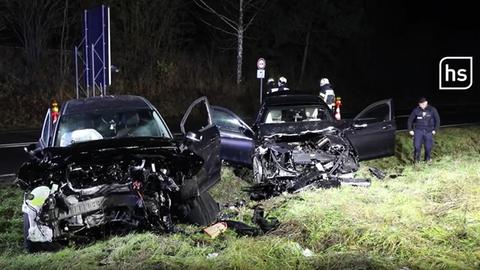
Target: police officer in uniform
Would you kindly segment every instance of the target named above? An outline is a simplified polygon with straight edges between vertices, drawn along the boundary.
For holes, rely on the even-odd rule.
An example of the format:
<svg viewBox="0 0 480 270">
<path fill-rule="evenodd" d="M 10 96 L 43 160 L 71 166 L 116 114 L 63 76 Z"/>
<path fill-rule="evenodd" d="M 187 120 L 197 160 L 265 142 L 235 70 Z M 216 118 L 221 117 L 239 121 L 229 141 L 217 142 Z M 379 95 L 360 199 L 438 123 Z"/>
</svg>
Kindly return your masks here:
<svg viewBox="0 0 480 270">
<path fill-rule="evenodd" d="M 431 152 L 434 142 L 433 136 L 435 135 L 439 128 L 440 124 L 440 118 L 438 113 L 436 109 L 432 106 L 428 105 L 428 101 L 424 98 L 420 98 L 418 102 L 418 107 L 415 108 L 410 115 L 408 121 L 408 129 L 411 136 L 412 134 L 414 141 L 414 162 L 416 163 L 420 161 L 421 151 L 422 145 L 424 145 L 425 151 L 425 161 L 430 162 L 431 160 Z"/>
</svg>

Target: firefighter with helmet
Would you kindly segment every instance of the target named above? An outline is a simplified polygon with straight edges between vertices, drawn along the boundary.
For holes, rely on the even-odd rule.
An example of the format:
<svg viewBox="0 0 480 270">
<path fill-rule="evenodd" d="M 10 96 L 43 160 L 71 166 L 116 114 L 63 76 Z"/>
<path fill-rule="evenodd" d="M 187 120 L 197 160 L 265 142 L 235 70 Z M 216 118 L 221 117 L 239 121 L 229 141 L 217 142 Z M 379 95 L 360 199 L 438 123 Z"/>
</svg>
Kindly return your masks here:
<svg viewBox="0 0 480 270">
<path fill-rule="evenodd" d="M 324 101 L 328 106 L 330 108 L 335 111 L 335 103 L 336 99 L 335 98 L 335 94 L 333 88 L 332 88 L 328 78 L 322 78 L 320 81 L 320 91 L 319 95 Z"/>
<path fill-rule="evenodd" d="M 278 89 L 279 91 L 283 91 L 290 90 L 287 85 L 287 79 L 285 77 L 281 76 L 278 80 Z"/>
</svg>

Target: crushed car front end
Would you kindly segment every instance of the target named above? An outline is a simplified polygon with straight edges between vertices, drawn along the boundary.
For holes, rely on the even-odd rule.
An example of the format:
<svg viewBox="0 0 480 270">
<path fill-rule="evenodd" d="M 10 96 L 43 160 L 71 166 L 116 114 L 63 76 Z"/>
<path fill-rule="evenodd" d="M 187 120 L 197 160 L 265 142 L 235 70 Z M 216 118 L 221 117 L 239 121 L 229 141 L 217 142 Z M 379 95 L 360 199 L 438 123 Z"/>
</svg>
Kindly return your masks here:
<svg viewBox="0 0 480 270">
<path fill-rule="evenodd" d="M 353 173 L 359 169 L 358 157 L 349 140 L 345 136 L 343 131 L 327 123 L 313 122 L 297 123 L 263 125 L 259 128 L 261 137 L 254 151 L 253 160 L 253 171 L 256 184 L 250 190 L 253 199 L 263 199 L 274 196 L 286 191 L 293 192 L 309 186 L 320 187 L 334 187 L 346 183 L 354 183 L 358 185 L 368 185 L 368 181 L 364 180 L 353 179 Z"/>
<path fill-rule="evenodd" d="M 96 238 L 100 235 L 128 232 L 134 229 L 170 232 L 174 229 L 173 220 L 185 218 L 188 214 L 189 204 L 198 194 L 198 184 L 201 180 L 202 159 L 187 149 L 180 149 L 173 141 L 155 138 L 126 138 L 128 139 L 87 142 L 61 148 L 48 148 L 43 150 L 42 159 L 33 160 L 24 164 L 19 171 L 17 183 L 26 191 L 22 209 L 29 224 L 27 240 L 31 243 L 50 243 L 62 241 Z"/>
</svg>

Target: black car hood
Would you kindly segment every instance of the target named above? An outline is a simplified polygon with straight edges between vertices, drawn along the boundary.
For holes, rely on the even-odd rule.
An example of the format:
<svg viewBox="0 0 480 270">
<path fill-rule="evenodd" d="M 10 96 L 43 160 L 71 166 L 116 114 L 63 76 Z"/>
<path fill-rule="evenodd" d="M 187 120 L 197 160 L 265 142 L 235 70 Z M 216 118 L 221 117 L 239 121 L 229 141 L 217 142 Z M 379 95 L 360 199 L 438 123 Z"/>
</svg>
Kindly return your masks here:
<svg viewBox="0 0 480 270">
<path fill-rule="evenodd" d="M 66 147 L 51 147 L 43 149 L 39 157 L 34 161 L 27 162 L 19 169 L 18 176 L 20 177 L 33 168 L 36 170 L 42 168 L 51 171 L 57 171 L 72 163 L 81 163 L 102 164 L 125 160 L 139 160 L 151 158 L 158 160 L 164 160 L 173 170 L 190 171 L 195 172 L 199 170 L 203 163 L 202 158 L 185 148 L 178 145 L 174 140 L 165 138 L 141 137 L 135 138 L 126 138 L 102 140 L 91 141 L 74 144 Z"/>
<path fill-rule="evenodd" d="M 280 123 L 270 124 L 260 124 L 258 131 L 258 135 L 259 139 L 277 136 L 300 136 L 309 133 L 323 133 L 323 132 L 336 129 L 337 123 L 330 121 L 303 121 L 301 122 Z"/>
<path fill-rule="evenodd" d="M 142 151 L 154 151 L 157 149 L 174 151 L 178 150 L 177 144 L 171 139 L 167 138 L 145 137 L 129 137 L 125 138 L 96 140 L 73 144 L 65 147 L 50 147 L 43 149 L 44 154 L 61 155 L 67 156 L 68 155 L 74 155 L 90 153 L 100 153 L 104 152 L 111 153 L 121 151 L 141 152 Z"/>
<path fill-rule="evenodd" d="M 202 159 L 187 149 L 182 149 L 174 140 L 166 138 L 144 137 L 136 137 L 134 138 L 126 138 L 99 140 L 84 142 L 71 145 L 67 147 L 51 147 L 43 150 L 43 155 L 54 161 L 63 160 L 66 162 L 70 162 L 91 159 L 95 161 L 122 159 L 127 156 L 134 156 L 139 158 L 146 157 L 163 157 L 167 159 L 172 159 L 179 162 L 185 162 L 185 158 L 189 161 L 197 161 Z"/>
</svg>

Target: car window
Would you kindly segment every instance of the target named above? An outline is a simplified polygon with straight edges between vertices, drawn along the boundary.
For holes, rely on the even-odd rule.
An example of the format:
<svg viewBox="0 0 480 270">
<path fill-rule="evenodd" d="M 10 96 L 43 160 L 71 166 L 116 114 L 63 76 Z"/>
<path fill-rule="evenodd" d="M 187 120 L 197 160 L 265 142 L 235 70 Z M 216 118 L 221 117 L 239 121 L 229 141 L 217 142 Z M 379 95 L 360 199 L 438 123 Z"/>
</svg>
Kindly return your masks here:
<svg viewBox="0 0 480 270">
<path fill-rule="evenodd" d="M 209 114 L 206 103 L 205 102 L 201 102 L 193 106 L 184 124 L 185 129 L 187 132 L 190 131 L 195 132 L 201 130 L 206 127 L 210 124 L 209 115 Z"/>
<path fill-rule="evenodd" d="M 128 137 L 163 137 L 170 138 L 168 130 L 164 123 L 155 111 L 144 109 L 139 110 L 123 111 L 102 111 L 91 113 L 86 113 L 66 115 L 62 116 L 58 125 L 58 131 L 55 142 L 55 146 L 67 146 L 71 144 L 86 141 L 102 139 L 108 139 Z"/>
<path fill-rule="evenodd" d="M 219 128 L 235 132 L 237 132 L 241 131 L 243 126 L 242 124 L 237 118 L 230 114 L 226 112 L 218 110 L 213 110 L 212 113 L 212 119 L 215 125 L 217 125 Z"/>
<path fill-rule="evenodd" d="M 357 118 L 357 120 L 362 121 L 368 123 L 380 122 L 389 120 L 389 116 L 390 110 L 389 106 L 386 104 L 382 104 L 377 106 L 376 106 L 365 112 L 361 114 L 359 118 Z"/>
<path fill-rule="evenodd" d="M 263 122 L 268 124 L 271 123 L 300 122 L 303 121 L 318 121 L 331 120 L 325 108 L 315 105 L 299 105 L 295 106 L 275 107 L 267 108 Z"/>
</svg>

